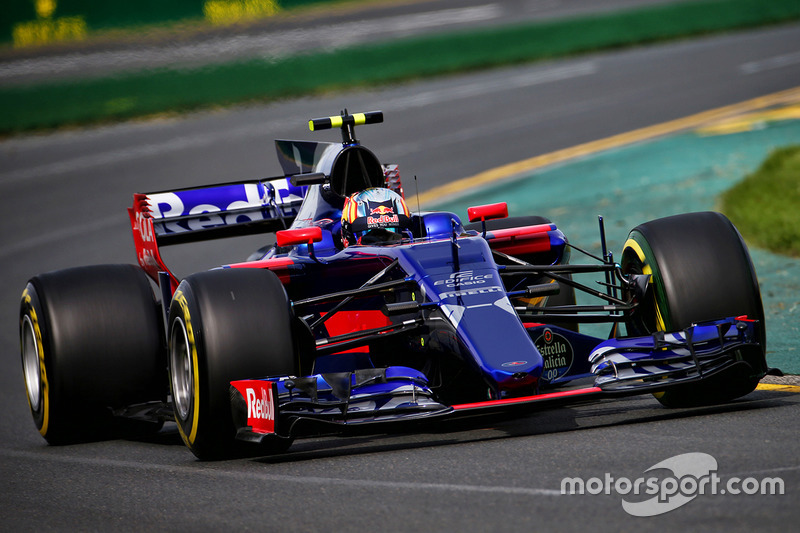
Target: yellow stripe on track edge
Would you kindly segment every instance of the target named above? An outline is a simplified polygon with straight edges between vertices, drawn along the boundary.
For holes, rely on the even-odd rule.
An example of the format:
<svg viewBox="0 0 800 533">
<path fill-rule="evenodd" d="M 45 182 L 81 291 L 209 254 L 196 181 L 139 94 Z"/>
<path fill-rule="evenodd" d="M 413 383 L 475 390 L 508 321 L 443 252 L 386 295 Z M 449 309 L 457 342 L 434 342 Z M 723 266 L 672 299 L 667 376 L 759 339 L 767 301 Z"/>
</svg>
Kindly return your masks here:
<svg viewBox="0 0 800 533">
<path fill-rule="evenodd" d="M 554 164 L 606 150 L 623 146 L 684 130 L 695 128 L 740 114 L 754 111 L 782 104 L 791 104 L 800 101 L 800 86 L 790 89 L 755 98 L 738 103 L 709 110 L 692 115 L 586 143 L 511 163 L 482 172 L 473 176 L 454 181 L 427 191 L 419 195 L 419 203 L 424 204 L 449 200 L 451 196 L 463 194 L 472 189 L 487 185 L 520 174 Z"/>
</svg>

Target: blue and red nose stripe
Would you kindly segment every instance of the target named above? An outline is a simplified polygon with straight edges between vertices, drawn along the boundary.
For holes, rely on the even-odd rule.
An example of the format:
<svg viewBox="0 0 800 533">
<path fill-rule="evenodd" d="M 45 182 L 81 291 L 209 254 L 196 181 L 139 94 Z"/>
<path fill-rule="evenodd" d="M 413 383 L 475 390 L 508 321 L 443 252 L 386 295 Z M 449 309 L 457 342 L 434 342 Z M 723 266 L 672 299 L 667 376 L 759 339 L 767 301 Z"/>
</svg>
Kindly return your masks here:
<svg viewBox="0 0 800 533">
<path fill-rule="evenodd" d="M 452 405 L 454 410 L 464 410 L 488 408 L 502 406 L 506 406 L 552 400 L 557 400 L 581 396 L 588 396 L 602 394 L 602 389 L 595 387 L 588 387 L 586 388 L 521 397 L 485 401 L 463 404 Z"/>
</svg>

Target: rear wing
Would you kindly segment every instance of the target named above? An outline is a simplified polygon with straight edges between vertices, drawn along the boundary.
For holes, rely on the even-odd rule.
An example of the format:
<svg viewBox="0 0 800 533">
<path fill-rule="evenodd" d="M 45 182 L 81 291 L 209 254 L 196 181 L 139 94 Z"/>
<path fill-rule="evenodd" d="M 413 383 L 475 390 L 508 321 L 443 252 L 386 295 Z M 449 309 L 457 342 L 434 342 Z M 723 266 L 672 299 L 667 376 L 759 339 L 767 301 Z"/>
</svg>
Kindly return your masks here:
<svg viewBox="0 0 800 533">
<path fill-rule="evenodd" d="M 282 140 L 275 141 L 279 162 L 284 172 L 284 177 L 253 181 L 245 181 L 140 194 L 135 194 L 133 206 L 128 209 L 138 261 L 147 274 L 165 290 L 167 276 L 173 292 L 177 287 L 178 281 L 165 265 L 158 250 L 161 246 L 235 236 L 274 232 L 289 228 L 298 214 L 309 186 L 322 183 L 330 183 L 334 176 L 334 165 L 342 154 L 354 154 L 364 168 L 363 156 L 368 155 L 374 159 L 376 181 L 364 184 L 368 186 L 384 186 L 404 196 L 401 180 L 397 165 L 383 165 L 366 149 L 356 150 L 353 126 L 383 122 L 382 112 L 359 113 L 351 116 L 345 112 L 342 116 L 312 120 L 312 130 L 342 127 L 344 144 L 321 142 Z M 342 157 L 343 191 L 349 177 L 349 157 Z"/>
<path fill-rule="evenodd" d="M 128 209 L 139 264 L 154 280 L 158 281 L 159 272 L 170 273 L 161 259 L 159 251 L 160 246 L 200 241 L 219 238 L 273 232 L 288 228 L 297 214 L 307 188 L 292 186 L 288 177 L 256 181 L 246 181 L 141 194 L 135 194 L 133 206 Z M 173 286 L 178 286 L 175 277 L 169 273 Z"/>
</svg>

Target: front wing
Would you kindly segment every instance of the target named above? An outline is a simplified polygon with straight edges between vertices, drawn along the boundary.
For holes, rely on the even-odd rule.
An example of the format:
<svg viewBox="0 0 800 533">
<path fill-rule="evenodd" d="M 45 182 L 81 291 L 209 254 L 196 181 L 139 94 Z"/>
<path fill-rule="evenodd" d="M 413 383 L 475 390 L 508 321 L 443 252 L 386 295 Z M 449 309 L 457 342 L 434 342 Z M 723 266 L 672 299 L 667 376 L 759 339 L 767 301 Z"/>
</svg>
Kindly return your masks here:
<svg viewBox="0 0 800 533">
<path fill-rule="evenodd" d="M 737 367 L 748 365 L 746 354 L 761 349 L 759 341 L 761 324 L 746 317 L 733 317 L 695 325 L 681 332 L 612 339 L 600 343 L 589 356 L 595 383 L 580 385 L 571 384 L 564 388 L 528 396 L 505 398 L 445 406 L 437 401 L 425 375 L 415 369 L 398 366 L 316 375 L 302 378 L 286 377 L 235 381 L 231 383 L 231 405 L 238 440 L 260 443 L 276 438 L 289 438 L 342 432 L 367 426 L 513 411 L 527 411 L 567 404 L 662 391 L 674 386 L 698 383 Z"/>
</svg>

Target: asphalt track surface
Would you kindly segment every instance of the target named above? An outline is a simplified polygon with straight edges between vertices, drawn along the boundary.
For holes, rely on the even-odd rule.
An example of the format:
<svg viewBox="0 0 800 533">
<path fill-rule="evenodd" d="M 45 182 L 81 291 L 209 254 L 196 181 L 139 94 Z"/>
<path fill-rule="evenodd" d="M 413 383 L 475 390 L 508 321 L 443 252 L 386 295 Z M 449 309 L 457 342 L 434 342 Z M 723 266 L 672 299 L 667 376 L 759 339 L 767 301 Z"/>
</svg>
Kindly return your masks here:
<svg viewBox="0 0 800 533">
<path fill-rule="evenodd" d="M 304 129 L 307 118 L 335 114 L 344 106 L 353 111 L 385 109 L 386 124 L 360 128 L 357 135 L 384 160 L 399 162 L 409 193 L 417 174 L 420 192 L 503 164 L 775 92 L 800 86 L 800 25 L 787 26 L 367 91 L 199 114 L 186 117 L 12 139 L 0 143 L 0 260 L 3 266 L 0 391 L 0 530 L 213 530 L 239 528 L 274 531 L 358 530 L 532 531 L 537 530 L 738 531 L 791 529 L 800 517 L 796 496 L 800 487 L 797 432 L 800 397 L 794 388 L 758 391 L 726 406 L 668 411 L 648 396 L 534 413 L 512 420 L 493 419 L 437 425 L 413 433 L 297 441 L 287 455 L 212 463 L 196 462 L 170 425 L 152 440 L 120 440 L 49 448 L 35 431 L 27 409 L 17 346 L 17 301 L 27 278 L 38 272 L 82 264 L 135 262 L 125 211 L 134 192 L 277 174 L 272 138 L 312 138 Z M 561 495 L 564 477 L 635 480 L 653 475 L 645 470 L 675 455 L 702 452 L 716 459 L 721 480 L 778 477 L 784 482 L 784 495 L 704 494 L 661 516 L 635 519 L 623 510 L 620 501 L 645 499 L 621 494 Z M 167 250 L 165 259 L 179 275 L 243 257 L 262 242 L 249 238 Z M 336 134 L 319 134 L 319 139 L 336 140 Z"/>
</svg>

